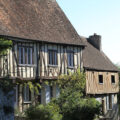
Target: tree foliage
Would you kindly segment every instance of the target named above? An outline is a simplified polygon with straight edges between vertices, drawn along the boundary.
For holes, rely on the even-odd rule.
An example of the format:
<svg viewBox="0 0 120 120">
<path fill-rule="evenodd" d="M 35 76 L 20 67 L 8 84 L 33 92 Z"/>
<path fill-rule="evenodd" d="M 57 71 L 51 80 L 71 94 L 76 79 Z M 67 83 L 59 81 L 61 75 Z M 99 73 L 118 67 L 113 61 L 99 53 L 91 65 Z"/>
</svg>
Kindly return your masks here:
<svg viewBox="0 0 120 120">
<path fill-rule="evenodd" d="M 29 107 L 25 113 L 28 120 L 61 120 L 62 119 L 62 115 L 60 114 L 59 113 L 59 107 L 57 105 L 53 104 L 48 104 L 46 105 L 41 105 L 31 106 L 30 109 Z"/>
<path fill-rule="evenodd" d="M 7 49 L 11 48 L 12 46 L 12 42 L 13 41 L 9 40 L 3 38 L 0 38 L 0 55 L 8 54 L 7 53 Z"/>
<path fill-rule="evenodd" d="M 95 115 L 99 115 L 100 111 L 100 103 L 93 98 L 85 97 L 85 89 L 86 77 L 84 73 L 81 73 L 79 69 L 74 73 L 70 73 L 69 71 L 69 75 L 63 75 L 59 76 L 59 79 L 53 84 L 57 84 L 59 87 L 60 91 L 60 95 L 58 98 L 54 98 L 50 103 L 44 106 L 40 105 L 38 105 L 34 107 L 33 106 L 29 108 L 26 112 L 27 118 L 34 120 L 36 119 L 45 120 L 47 115 L 47 120 L 85 120 L 93 120 L 95 116 Z M 51 117 L 52 114 L 52 119 Z"/>
<path fill-rule="evenodd" d="M 100 103 L 93 98 L 85 97 L 86 96 L 85 93 L 86 77 L 84 73 L 81 73 L 79 69 L 78 68 L 77 72 L 73 73 L 69 73 L 69 75 L 62 75 L 60 76 L 58 82 L 57 80 L 57 84 L 59 84 L 60 90 L 60 97 L 55 100 L 52 101 L 59 106 L 61 111 L 60 111 L 63 116 L 63 120 L 85 120 L 90 119 L 88 120 L 93 120 L 96 115 L 99 115 L 100 111 Z"/>
</svg>

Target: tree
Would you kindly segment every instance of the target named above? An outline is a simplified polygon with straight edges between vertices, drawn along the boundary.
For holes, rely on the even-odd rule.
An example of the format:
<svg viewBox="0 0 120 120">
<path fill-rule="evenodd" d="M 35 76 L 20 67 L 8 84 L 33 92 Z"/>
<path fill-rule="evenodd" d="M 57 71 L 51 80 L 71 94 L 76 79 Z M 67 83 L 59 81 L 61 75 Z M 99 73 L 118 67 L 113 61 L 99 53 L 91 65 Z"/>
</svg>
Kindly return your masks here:
<svg viewBox="0 0 120 120">
<path fill-rule="evenodd" d="M 13 89 L 13 84 L 11 80 L 10 81 L 8 76 L 4 76 L 4 79 L 3 77 L 1 81 L 0 79 L 0 115 L 1 119 L 14 119 L 14 104 L 13 106 L 14 102 L 14 96 L 13 98 L 14 94 Z M 9 40 L 3 38 L 0 38 L 0 61 L 2 57 L 7 55 L 7 53 L 8 49 L 12 47 L 12 42 L 13 41 Z M 0 72 L 2 69 L 0 64 L 0 66 Z M 8 102 L 9 104 L 11 100 L 11 104 L 9 106 Z"/>
<path fill-rule="evenodd" d="M 100 114 L 100 103 L 93 98 L 86 97 L 85 92 L 85 84 L 86 78 L 84 73 L 81 73 L 79 69 L 78 69 L 76 73 L 69 73 L 69 75 L 61 75 L 58 80 L 57 83 L 59 86 L 60 90 L 60 94 L 59 98 L 58 98 L 52 101 L 60 107 L 61 113 L 63 116 L 63 120 L 88 120 L 86 119 L 93 120 L 95 116 Z"/>
<path fill-rule="evenodd" d="M 27 118 L 34 120 L 35 119 L 41 119 L 42 116 L 42 120 L 46 120 L 45 116 L 49 117 L 47 119 L 58 120 L 58 119 L 61 120 L 93 120 L 95 117 L 95 115 L 99 115 L 100 111 L 100 103 L 93 98 L 86 97 L 85 92 L 85 88 L 86 78 L 84 73 L 81 73 L 79 69 L 78 69 L 76 73 L 70 73 L 69 71 L 69 75 L 63 75 L 59 76 L 59 78 L 56 82 L 56 83 L 59 87 L 60 91 L 60 95 L 58 98 L 54 98 L 49 104 L 43 106 L 39 105 L 33 106 L 27 109 L 26 114 Z M 51 117 L 52 114 L 52 119 Z"/>
<path fill-rule="evenodd" d="M 3 38 L 0 38 L 0 55 L 1 55 L 5 54 L 3 55 L 7 54 L 7 50 L 11 47 L 12 47 L 12 42 L 13 41 L 9 40 Z"/>
</svg>

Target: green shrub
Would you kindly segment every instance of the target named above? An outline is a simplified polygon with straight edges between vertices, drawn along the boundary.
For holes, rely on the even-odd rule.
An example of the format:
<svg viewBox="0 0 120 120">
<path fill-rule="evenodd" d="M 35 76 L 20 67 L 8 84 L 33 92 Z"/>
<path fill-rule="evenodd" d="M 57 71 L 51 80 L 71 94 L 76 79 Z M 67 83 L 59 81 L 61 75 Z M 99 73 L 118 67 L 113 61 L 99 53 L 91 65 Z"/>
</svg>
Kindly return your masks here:
<svg viewBox="0 0 120 120">
<path fill-rule="evenodd" d="M 66 108 L 64 108 L 63 110 L 63 114 L 62 112 L 63 116 L 63 120 L 93 120 L 95 117 L 95 115 L 99 115 L 100 113 L 100 103 L 93 98 L 91 100 L 91 98 L 89 99 L 82 99 L 80 103 L 75 105 L 74 106 L 74 107 L 70 109 Z M 66 109 L 66 112 L 65 110 Z"/>
<path fill-rule="evenodd" d="M 69 73 L 69 75 L 64 75 L 60 76 L 57 82 L 57 84 L 59 85 L 61 92 L 60 90 L 60 95 L 61 96 L 52 102 L 56 104 L 60 107 L 60 111 L 63 116 L 63 119 L 61 120 L 92 120 L 96 117 L 95 116 L 100 114 L 100 103 L 93 98 L 86 98 L 85 95 L 85 84 L 86 78 L 85 74 L 80 72 L 80 69 L 78 69 L 77 72 L 73 73 Z"/>
<path fill-rule="evenodd" d="M 60 114 L 59 113 L 59 107 L 57 105 L 53 104 L 49 104 L 45 105 L 41 105 L 31 106 L 30 109 L 29 107 L 25 113 L 27 118 L 30 120 L 61 120 L 62 119 L 62 115 Z"/>
</svg>

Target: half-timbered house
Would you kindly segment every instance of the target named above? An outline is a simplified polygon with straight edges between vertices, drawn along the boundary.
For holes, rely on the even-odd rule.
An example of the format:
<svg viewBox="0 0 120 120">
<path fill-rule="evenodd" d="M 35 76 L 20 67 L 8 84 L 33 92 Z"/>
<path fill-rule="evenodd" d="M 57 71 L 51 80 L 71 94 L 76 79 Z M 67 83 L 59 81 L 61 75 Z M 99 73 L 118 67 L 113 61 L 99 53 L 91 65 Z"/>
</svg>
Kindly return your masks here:
<svg viewBox="0 0 120 120">
<path fill-rule="evenodd" d="M 79 68 L 81 69 L 83 68 L 82 51 L 85 45 L 83 38 L 79 37 L 79 36 L 55 0 L 10 0 L 4 1 L 6 0 L 0 0 L 0 36 L 13 41 L 13 47 L 8 52 L 8 56 L 2 56 L 0 60 L 1 69 L 0 74 L 1 80 L 4 76 L 9 75 L 10 79 L 17 81 L 23 81 L 23 82 L 39 80 L 39 81 L 50 80 L 56 80 L 60 74 L 67 74 L 67 70 L 74 72 Z M 33 102 L 35 98 L 34 93 L 30 93 L 29 87 L 24 87 L 17 85 L 15 89 L 16 91 L 16 104 L 21 112 Z M 44 88 L 40 90 L 39 97 L 39 103 L 45 104 L 50 101 L 51 97 L 55 97 L 59 95 L 59 90 L 57 86 L 51 87 L 43 84 Z"/>
<path fill-rule="evenodd" d="M 118 71 L 119 71 L 117 68 L 109 59 L 104 53 L 102 50 L 101 41 L 101 36 L 94 34 L 95 35 L 91 36 L 87 39 L 86 38 L 87 46 L 83 52 L 83 58 L 84 68 L 86 75 L 86 94 L 90 96 L 94 96 L 101 104 L 102 102 L 102 110 L 105 117 L 108 117 L 113 120 L 118 120 L 114 117 L 118 117 L 117 97 L 117 93 L 119 92 L 119 78 Z"/>
<path fill-rule="evenodd" d="M 87 39 L 79 36 L 55 0 L 0 0 L 0 37 L 2 37 L 13 41 L 13 46 L 8 52 L 8 56 L 2 56 L 0 59 L 1 70 L 0 71 L 0 80 L 7 75 L 9 75 L 9 78 L 15 81 L 27 82 L 30 81 L 36 82 L 34 80 L 43 81 L 47 80 L 50 81 L 56 80 L 60 74 L 67 74 L 68 70 L 74 73 L 79 67 L 82 71 L 84 67 L 86 74 L 86 94 L 91 96 L 95 96 L 99 101 L 103 103 L 103 110 L 105 114 L 108 109 L 114 108 L 113 107 L 117 102 L 117 94 L 119 89 L 117 85 L 118 85 L 118 70 L 110 61 L 101 50 L 100 41 L 100 36 L 96 35 L 92 36 Z M 30 92 L 29 87 L 19 86 L 21 85 L 16 85 L 15 89 L 16 101 L 16 106 L 18 106 L 19 110 L 22 111 L 32 104 L 35 99 L 35 94 Z M 39 91 L 38 101 L 43 104 L 48 103 L 52 97 L 57 97 L 59 94 L 59 89 L 56 85 L 51 87 L 43 84 L 44 87 Z"/>
</svg>

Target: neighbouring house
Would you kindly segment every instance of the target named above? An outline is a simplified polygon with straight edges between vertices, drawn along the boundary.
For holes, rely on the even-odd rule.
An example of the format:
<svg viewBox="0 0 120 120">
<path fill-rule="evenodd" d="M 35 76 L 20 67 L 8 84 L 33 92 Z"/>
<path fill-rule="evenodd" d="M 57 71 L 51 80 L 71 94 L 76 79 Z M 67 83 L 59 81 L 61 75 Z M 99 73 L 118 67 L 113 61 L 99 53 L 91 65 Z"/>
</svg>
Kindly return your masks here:
<svg viewBox="0 0 120 120">
<path fill-rule="evenodd" d="M 102 105 L 102 110 L 105 118 L 110 118 L 110 120 L 118 120 L 118 110 L 117 99 L 117 95 L 119 91 L 119 80 L 118 69 L 109 59 L 104 53 L 102 50 L 101 41 L 101 36 L 96 34 L 93 35 L 86 39 L 87 45 L 83 52 L 83 64 L 86 75 L 86 94 L 90 96 L 94 96 Z"/>
<path fill-rule="evenodd" d="M 55 81 L 60 74 L 67 74 L 68 70 L 74 73 L 78 68 L 86 72 L 86 93 L 87 95 L 96 97 L 96 99 L 103 103 L 103 113 L 106 114 L 108 109 L 112 109 L 114 105 L 117 101 L 117 95 L 119 88 L 117 85 L 118 83 L 118 70 L 109 60 L 104 54 L 101 50 L 100 41 L 100 36 L 96 35 L 92 36 L 88 39 L 80 37 L 55 0 L 4 0 L 0 0 L 0 37 L 12 40 L 13 42 L 13 47 L 8 52 L 8 56 L 2 56 L 0 60 L 0 64 L 2 68 L 0 72 L 0 80 L 7 75 L 15 82 L 19 81 L 24 83 L 30 81 L 35 82 L 36 80 L 40 82 L 44 87 L 39 92 L 39 96 L 37 97 L 37 101 L 42 104 L 50 102 L 51 98 L 59 96 L 59 89 L 57 85 L 51 86 L 43 84 L 45 80 L 52 81 Z M 21 86 L 20 84 L 15 86 L 15 96 L 16 106 L 21 112 L 23 111 L 36 101 L 36 97 L 34 93 L 30 91 L 29 87 Z"/>
</svg>

